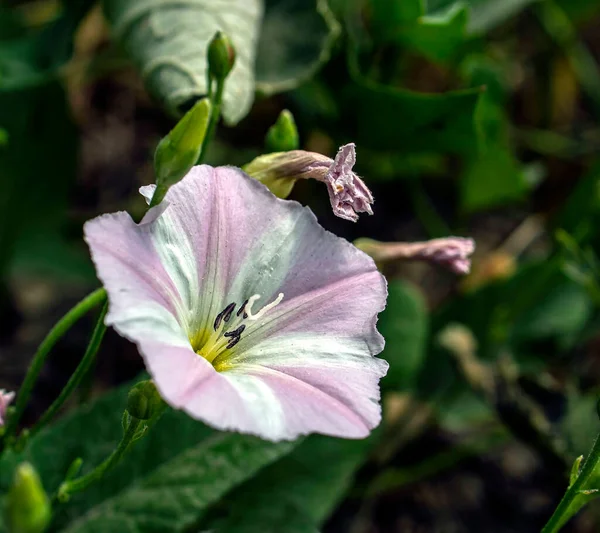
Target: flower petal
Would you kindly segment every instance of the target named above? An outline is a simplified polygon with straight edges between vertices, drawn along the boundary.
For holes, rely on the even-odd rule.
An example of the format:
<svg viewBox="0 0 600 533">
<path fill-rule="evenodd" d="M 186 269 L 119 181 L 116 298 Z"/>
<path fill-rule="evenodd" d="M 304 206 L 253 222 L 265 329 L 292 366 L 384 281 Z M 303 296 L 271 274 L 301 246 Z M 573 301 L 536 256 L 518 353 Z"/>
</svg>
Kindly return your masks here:
<svg viewBox="0 0 600 533">
<path fill-rule="evenodd" d="M 383 340 L 375 328 L 377 315 L 385 306 L 386 286 L 372 259 L 344 240 L 324 230 L 310 211 L 295 202 L 276 199 L 264 186 L 236 169 L 198 166 L 168 191 L 165 200 L 136 225 L 126 213 L 102 216 L 86 224 L 85 232 L 99 275 L 109 293 L 110 311 L 106 322 L 137 343 L 160 392 L 168 403 L 218 428 L 239 430 L 279 441 L 312 432 L 355 438 L 365 436 L 380 420 L 378 380 L 387 370 L 387 363 L 372 357 L 383 349 Z M 261 295 L 254 309 L 257 321 L 249 319 L 238 343 L 214 355 L 213 365 L 194 351 L 212 334 L 216 316 L 232 302 L 237 306 L 257 294 Z M 283 292 L 283 302 L 261 314 L 256 310 L 272 302 Z M 147 197 L 152 193 L 149 187 L 141 192 Z"/>
</svg>

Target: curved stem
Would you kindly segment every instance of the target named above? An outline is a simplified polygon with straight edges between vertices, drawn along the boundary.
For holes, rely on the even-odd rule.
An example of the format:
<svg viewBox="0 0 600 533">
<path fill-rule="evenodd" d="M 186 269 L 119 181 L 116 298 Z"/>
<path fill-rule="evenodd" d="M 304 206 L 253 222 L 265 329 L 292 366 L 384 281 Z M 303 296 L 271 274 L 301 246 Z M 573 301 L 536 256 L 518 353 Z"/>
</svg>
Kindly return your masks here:
<svg viewBox="0 0 600 533">
<path fill-rule="evenodd" d="M 30 429 L 29 433 L 30 437 L 36 433 L 53 418 L 86 375 L 94 361 L 106 330 L 104 319 L 108 309 L 108 302 L 105 301 L 86 351 L 78 366 L 66 385 L 56 399 L 41 417 L 35 425 Z"/>
<path fill-rule="evenodd" d="M 82 491 L 101 478 L 105 473 L 116 465 L 123 457 L 134 440 L 143 421 L 131 416 L 129 422 L 122 438 L 117 447 L 109 457 L 87 474 L 76 479 L 64 481 L 59 487 L 57 497 L 59 501 L 64 502 L 68 500 L 72 494 Z"/>
<path fill-rule="evenodd" d="M 106 293 L 105 289 L 101 288 L 90 294 L 69 311 L 52 329 L 47 335 L 40 345 L 29 367 L 22 385 L 18 393 L 14 410 L 8 421 L 5 434 L 5 439 L 14 435 L 30 397 L 33 388 L 43 367 L 49 353 L 54 346 L 63 335 L 85 314 L 91 309 L 106 300 Z"/>
<path fill-rule="evenodd" d="M 197 162 L 197 164 L 202 163 L 205 159 L 208 146 L 212 140 L 219 119 L 221 114 L 221 109 L 225 80 L 223 79 L 216 79 L 216 89 L 214 95 L 211 96 L 212 104 L 212 109 L 210 121 L 206 133 L 201 152 Z"/>
<path fill-rule="evenodd" d="M 583 504 L 579 505 L 573 505 L 577 496 L 581 496 L 583 490 L 586 490 L 586 485 L 600 461 L 600 434 L 594 443 L 593 447 L 583 465 L 581 471 L 578 476 L 566 492 L 550 519 L 542 530 L 542 533 L 557 533 L 567 521 L 580 509 Z"/>
</svg>

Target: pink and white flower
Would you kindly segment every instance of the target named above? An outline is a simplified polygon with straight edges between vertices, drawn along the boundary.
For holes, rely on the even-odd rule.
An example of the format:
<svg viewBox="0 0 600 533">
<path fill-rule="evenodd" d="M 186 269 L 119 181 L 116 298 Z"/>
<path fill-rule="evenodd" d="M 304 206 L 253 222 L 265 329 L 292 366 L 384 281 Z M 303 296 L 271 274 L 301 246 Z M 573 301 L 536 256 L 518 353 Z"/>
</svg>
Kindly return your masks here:
<svg viewBox="0 0 600 533">
<path fill-rule="evenodd" d="M 0 427 L 4 426 L 6 419 L 6 413 L 9 406 L 14 399 L 16 393 L 12 392 L 8 392 L 4 389 L 0 389 Z"/>
<path fill-rule="evenodd" d="M 172 187 L 161 204 L 150 210 L 139 225 L 123 212 L 101 216 L 85 224 L 85 233 L 99 277 L 107 290 L 110 304 L 106 322 L 137 345 L 161 394 L 169 404 L 216 428 L 254 434 L 270 440 L 290 439 L 312 432 L 350 438 L 363 438 L 381 421 L 378 381 L 387 372 L 387 363 L 376 357 L 385 343 L 376 329 L 377 314 L 385 307 L 386 284 L 371 258 L 346 241 L 322 229 L 311 211 L 295 202 L 277 199 L 265 186 L 235 168 L 195 166 L 184 179 Z M 153 185 L 140 190 L 149 199 L 153 194 Z"/>
</svg>

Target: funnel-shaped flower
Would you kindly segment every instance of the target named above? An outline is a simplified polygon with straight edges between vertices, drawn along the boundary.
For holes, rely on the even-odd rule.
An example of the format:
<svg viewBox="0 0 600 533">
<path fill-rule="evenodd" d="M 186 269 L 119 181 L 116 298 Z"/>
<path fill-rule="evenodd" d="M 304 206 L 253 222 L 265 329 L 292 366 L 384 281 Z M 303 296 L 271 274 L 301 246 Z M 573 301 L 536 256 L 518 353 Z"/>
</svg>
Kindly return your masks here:
<svg viewBox="0 0 600 533">
<path fill-rule="evenodd" d="M 383 349 L 383 339 L 375 328 L 377 315 L 385 306 L 386 286 L 372 259 L 346 241 L 322 229 L 311 212 L 295 202 L 277 199 L 266 187 L 235 168 L 198 166 L 169 190 L 162 205 L 150 210 L 139 226 L 124 212 L 101 216 L 86 224 L 85 233 L 99 275 L 108 292 L 110 306 L 106 322 L 137 344 L 158 389 L 168 403 L 217 428 L 252 433 L 271 440 L 288 439 L 311 432 L 354 438 L 364 437 L 380 420 L 378 380 L 386 373 L 388 363 L 373 357 Z M 144 187 L 147 198 L 153 192 Z"/>
<path fill-rule="evenodd" d="M 7 392 L 3 389 L 0 389 L 0 428 L 5 424 L 6 412 L 10 404 L 13 400 L 15 396 L 15 392 Z"/>
</svg>

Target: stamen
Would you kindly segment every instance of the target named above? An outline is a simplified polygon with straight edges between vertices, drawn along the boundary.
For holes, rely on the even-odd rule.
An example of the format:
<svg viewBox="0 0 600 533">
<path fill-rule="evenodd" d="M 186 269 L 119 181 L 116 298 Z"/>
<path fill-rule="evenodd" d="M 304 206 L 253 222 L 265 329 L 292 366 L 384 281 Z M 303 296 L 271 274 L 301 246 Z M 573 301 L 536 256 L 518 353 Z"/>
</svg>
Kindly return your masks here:
<svg viewBox="0 0 600 533">
<path fill-rule="evenodd" d="M 228 322 L 236 306 L 236 303 L 231 303 L 224 308 L 216 317 L 214 323 L 214 330 L 217 331 L 222 321 Z"/>
<path fill-rule="evenodd" d="M 275 307 L 282 301 L 284 297 L 284 293 L 279 293 L 278 297 L 271 303 L 266 305 L 255 314 L 253 314 L 251 309 L 254 302 L 262 296 L 260 294 L 256 294 L 250 297 L 247 304 L 246 308 L 246 312 L 250 320 L 256 320 L 264 315 L 266 312 Z"/>
<path fill-rule="evenodd" d="M 231 303 L 225 308 L 223 318 L 224 322 L 228 323 L 230 319 L 234 310 L 235 310 L 236 305 L 235 303 Z"/>
<path fill-rule="evenodd" d="M 226 349 L 230 349 L 240 342 L 241 338 L 242 337 L 238 336 L 236 337 L 231 339 L 230 342 L 226 345 Z"/>
<path fill-rule="evenodd" d="M 249 299 L 246 299 L 241 305 L 239 309 L 235 315 L 239 317 L 243 312 L 243 317 L 245 320 L 248 316 L 245 310 L 247 303 L 248 305 Z"/>
<path fill-rule="evenodd" d="M 232 337 L 238 337 L 242 334 L 246 327 L 246 325 L 242 323 L 236 330 L 232 331 L 225 332 L 223 336 L 228 337 L 234 338 Z"/>
</svg>

